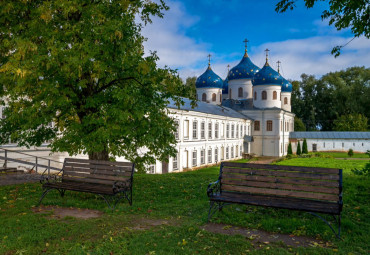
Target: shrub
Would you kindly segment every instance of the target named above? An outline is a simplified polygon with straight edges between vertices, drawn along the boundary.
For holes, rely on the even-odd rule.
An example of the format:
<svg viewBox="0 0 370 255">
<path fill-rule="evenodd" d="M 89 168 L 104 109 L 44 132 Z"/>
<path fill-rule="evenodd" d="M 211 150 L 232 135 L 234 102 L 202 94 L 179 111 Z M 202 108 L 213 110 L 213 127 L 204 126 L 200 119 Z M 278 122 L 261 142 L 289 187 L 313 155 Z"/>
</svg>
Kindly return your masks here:
<svg viewBox="0 0 370 255">
<path fill-rule="evenodd" d="M 349 149 L 348 154 L 349 157 L 352 157 L 354 154 L 353 149 Z"/>
<path fill-rule="evenodd" d="M 363 169 L 356 169 L 356 168 L 351 170 L 353 174 L 354 173 L 356 175 L 365 176 L 370 177 L 370 162 L 368 162 Z"/>
<path fill-rule="evenodd" d="M 298 142 L 296 154 L 297 155 L 301 155 L 301 148 L 299 140 Z"/>
<path fill-rule="evenodd" d="M 307 142 L 305 138 L 304 139 L 302 147 L 302 153 L 304 154 L 308 154 Z"/>
<path fill-rule="evenodd" d="M 293 154 L 292 149 L 292 147 L 291 142 L 289 142 L 287 154 L 290 155 L 292 155 Z"/>
</svg>

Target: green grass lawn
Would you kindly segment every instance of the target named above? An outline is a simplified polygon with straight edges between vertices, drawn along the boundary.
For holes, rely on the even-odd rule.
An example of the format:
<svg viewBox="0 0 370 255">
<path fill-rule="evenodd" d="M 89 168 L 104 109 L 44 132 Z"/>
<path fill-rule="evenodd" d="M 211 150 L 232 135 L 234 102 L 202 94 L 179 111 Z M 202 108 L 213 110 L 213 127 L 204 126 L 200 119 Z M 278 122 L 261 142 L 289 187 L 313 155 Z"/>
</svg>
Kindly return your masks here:
<svg viewBox="0 0 370 255">
<path fill-rule="evenodd" d="M 348 154 L 348 152 L 319 152 L 320 154 L 330 156 L 334 158 L 351 158 Z M 363 153 L 353 153 L 355 154 L 351 157 L 354 158 L 369 158 L 369 156 L 367 154 Z"/>
<path fill-rule="evenodd" d="M 176 254 L 350 254 L 365 254 L 370 252 L 370 240 L 369 236 L 370 218 L 370 179 L 353 175 L 350 171 L 351 168 L 364 166 L 366 161 L 339 160 L 323 158 L 297 158 L 280 162 L 278 164 L 340 168 L 344 169 L 344 206 L 342 214 L 342 241 L 337 240 L 329 228 L 317 218 L 302 212 L 251 207 L 236 205 L 225 207 L 223 211 L 215 214 L 211 221 L 229 225 L 266 230 L 272 232 L 316 237 L 322 240 L 333 242 L 333 247 L 329 248 L 312 247 L 308 248 L 290 248 L 277 244 L 262 244 L 262 248 L 256 250 L 248 238 L 239 235 L 231 236 L 212 233 L 202 230 L 201 226 L 207 223 L 208 204 L 206 193 L 207 184 L 217 179 L 219 168 L 213 167 L 191 172 L 161 175 L 134 175 L 134 184 L 133 206 L 129 206 L 126 202 L 119 205 L 116 211 L 111 212 L 100 198 L 93 195 L 67 191 L 65 197 L 61 198 L 57 192 L 50 192 L 43 201 L 43 205 L 57 205 L 61 207 L 72 207 L 96 209 L 104 212 L 103 216 L 94 219 L 82 220 L 71 217 L 60 219 L 51 217 L 51 213 L 37 214 L 31 212 L 41 194 L 41 184 L 30 184 L 0 187 L 0 254 Z M 141 229 L 135 227 L 143 220 L 166 220 L 170 224 Z"/>
</svg>

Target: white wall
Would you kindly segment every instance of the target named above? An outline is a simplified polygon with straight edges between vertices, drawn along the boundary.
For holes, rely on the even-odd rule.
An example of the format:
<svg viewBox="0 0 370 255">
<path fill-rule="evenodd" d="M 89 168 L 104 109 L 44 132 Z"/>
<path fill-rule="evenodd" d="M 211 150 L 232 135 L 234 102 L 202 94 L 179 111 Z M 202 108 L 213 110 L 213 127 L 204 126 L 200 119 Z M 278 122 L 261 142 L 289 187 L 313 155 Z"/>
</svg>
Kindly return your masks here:
<svg viewBox="0 0 370 255">
<path fill-rule="evenodd" d="M 291 112 L 291 93 L 289 92 L 282 92 L 281 95 L 281 108 L 287 111 Z M 285 104 L 285 98 L 287 98 L 287 104 Z"/>
<path fill-rule="evenodd" d="M 313 151 L 313 144 L 316 144 L 317 150 L 318 151 L 339 151 L 348 152 L 349 149 L 353 149 L 356 152 L 360 152 L 364 153 L 368 150 L 370 150 L 370 140 L 362 139 L 306 139 L 307 143 L 308 150 L 309 152 Z M 297 143 L 294 139 L 294 141 L 292 144 L 293 153 L 296 153 Z M 300 142 L 301 147 L 302 149 L 303 142 L 303 138 Z"/>
<path fill-rule="evenodd" d="M 253 86 L 253 105 L 258 108 L 272 108 L 274 107 L 281 108 L 280 94 L 281 92 L 281 86 L 273 85 L 256 85 L 258 86 Z M 262 91 L 266 91 L 267 93 L 267 100 L 262 100 Z M 273 100 L 273 92 L 275 91 L 277 92 L 277 96 L 275 100 Z M 257 94 L 257 100 L 254 99 L 254 95 L 255 91 Z"/>
<path fill-rule="evenodd" d="M 204 92 L 206 95 L 206 102 L 217 105 L 220 105 L 222 100 L 222 89 L 218 88 L 197 88 L 197 100 L 202 101 L 202 96 Z M 215 94 L 216 94 L 216 101 L 212 101 L 212 95 Z"/>
<path fill-rule="evenodd" d="M 230 98 L 230 89 L 231 91 L 231 99 L 237 100 L 246 99 L 252 98 L 252 84 L 251 79 L 235 79 L 228 82 L 229 85 L 228 90 L 229 88 L 228 94 L 229 92 L 229 97 L 227 98 Z M 239 88 L 243 88 L 243 92 L 242 97 L 239 97 Z"/>
</svg>

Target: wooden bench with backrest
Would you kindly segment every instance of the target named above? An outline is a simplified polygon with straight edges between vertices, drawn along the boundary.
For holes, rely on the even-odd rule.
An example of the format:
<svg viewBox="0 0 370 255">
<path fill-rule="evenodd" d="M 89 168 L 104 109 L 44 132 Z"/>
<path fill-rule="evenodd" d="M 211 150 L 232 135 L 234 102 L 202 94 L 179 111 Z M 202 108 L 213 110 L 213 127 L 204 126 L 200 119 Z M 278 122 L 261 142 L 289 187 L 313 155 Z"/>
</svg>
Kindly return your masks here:
<svg viewBox="0 0 370 255">
<path fill-rule="evenodd" d="M 50 190 L 55 189 L 59 191 L 62 197 L 63 197 L 66 190 L 91 193 L 99 195 L 105 200 L 109 207 L 114 208 L 120 200 L 126 198 L 131 206 L 132 204 L 132 189 L 134 168 L 134 164 L 129 162 L 118 162 L 91 160 L 71 158 L 65 158 L 62 170 L 58 173 L 53 175 L 49 175 L 44 172 L 41 178 L 43 193 L 40 199 L 39 204 Z"/>
<path fill-rule="evenodd" d="M 220 167 L 220 171 L 218 180 L 208 186 L 207 192 L 210 202 L 210 206 L 208 216 L 208 221 L 215 211 L 222 210 L 223 205 L 233 203 L 269 207 L 304 211 L 312 214 L 318 217 L 326 223 L 340 239 L 340 225 L 342 206 L 342 169 L 317 168 L 293 166 L 271 165 L 243 163 L 223 162 Z M 331 214 L 338 225 L 338 232 L 337 234 L 329 222 L 316 213 Z"/>
</svg>

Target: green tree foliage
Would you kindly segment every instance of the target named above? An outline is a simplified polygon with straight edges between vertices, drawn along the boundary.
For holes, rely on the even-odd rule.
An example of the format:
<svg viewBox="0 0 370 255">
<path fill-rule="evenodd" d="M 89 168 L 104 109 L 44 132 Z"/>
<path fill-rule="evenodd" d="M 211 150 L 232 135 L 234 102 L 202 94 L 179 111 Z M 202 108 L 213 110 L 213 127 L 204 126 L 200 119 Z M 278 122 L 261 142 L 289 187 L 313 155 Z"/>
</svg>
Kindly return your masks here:
<svg viewBox="0 0 370 255">
<path fill-rule="evenodd" d="M 349 157 L 352 157 L 354 154 L 353 149 L 349 149 L 347 154 L 348 154 Z"/>
<path fill-rule="evenodd" d="M 290 155 L 292 155 L 293 154 L 292 149 L 292 147 L 291 142 L 289 142 L 287 154 Z"/>
<path fill-rule="evenodd" d="M 363 35 L 367 38 L 370 38 L 370 28 L 369 24 L 370 16 L 370 5 L 368 0 L 339 0 L 333 1 L 325 0 L 321 0 L 327 2 L 329 7 L 327 10 L 324 10 L 321 16 L 322 20 L 329 19 L 329 25 L 335 24 L 334 25 L 338 31 L 339 30 L 347 28 L 350 28 L 354 36 L 357 37 Z M 289 10 L 293 10 L 295 7 L 295 3 L 299 0 L 280 0 L 276 5 L 275 12 L 282 13 L 289 9 Z M 304 0 L 306 8 L 312 8 L 319 0 Z M 336 57 L 340 55 L 340 51 L 343 46 L 337 46 L 333 48 L 332 53 Z"/>
<path fill-rule="evenodd" d="M 308 154 L 308 150 L 306 138 L 304 138 L 302 148 L 302 154 Z"/>
<path fill-rule="evenodd" d="M 195 85 L 197 77 L 193 76 L 194 77 L 190 77 L 186 78 L 185 85 L 190 88 L 190 94 L 191 98 L 195 99 L 196 97 L 196 87 Z"/>
<path fill-rule="evenodd" d="M 357 114 L 363 114 L 369 121 L 370 117 L 370 68 L 360 67 L 352 67 L 341 71 L 327 74 L 319 79 L 305 74 L 301 76 L 302 82 L 293 82 L 292 101 L 292 110 L 298 118 L 302 119 L 308 131 L 313 131 L 319 129 L 323 131 L 332 131 L 334 127 L 334 122 L 340 115 Z"/>
<path fill-rule="evenodd" d="M 301 119 L 295 116 L 294 119 L 294 131 L 306 131 L 306 128 L 304 124 Z"/>
<path fill-rule="evenodd" d="M 166 107 L 171 97 L 178 105 L 187 90 L 175 71 L 168 68 L 159 68 L 156 63 L 158 57 L 153 53 L 145 57 L 143 45 L 145 39 L 141 34 L 142 27 L 151 22 L 151 17 L 156 16 L 163 17 L 163 12 L 169 8 L 162 1 L 154 2 L 141 0 L 129 1 L 113 1 L 77 0 L 71 1 L 57 0 L 53 1 L 0 1 L 0 79 L 2 104 L 9 104 L 6 112 L 7 118 L 0 122 L 0 131 L 2 143 L 10 137 L 25 146 L 39 145 L 49 139 L 52 151 L 63 151 L 71 154 L 86 153 L 90 158 L 107 160 L 110 156 L 121 156 L 140 164 L 154 162 L 154 158 L 164 160 L 177 151 L 170 145 L 176 143 L 174 136 L 174 122 L 167 114 Z M 137 149 L 147 147 L 149 152 L 143 152 Z M 50 121 L 56 125 L 49 126 Z"/>
<path fill-rule="evenodd" d="M 340 116 L 337 120 L 334 121 L 334 125 L 333 130 L 338 131 L 367 131 L 368 129 L 368 120 L 364 115 L 360 114 L 347 114 L 349 115 L 344 115 Z"/>
<path fill-rule="evenodd" d="M 297 144 L 298 142 L 297 146 L 296 155 L 301 155 L 302 154 L 301 149 L 300 143 L 298 140 Z"/>
</svg>

